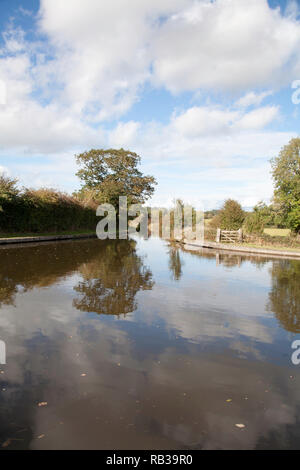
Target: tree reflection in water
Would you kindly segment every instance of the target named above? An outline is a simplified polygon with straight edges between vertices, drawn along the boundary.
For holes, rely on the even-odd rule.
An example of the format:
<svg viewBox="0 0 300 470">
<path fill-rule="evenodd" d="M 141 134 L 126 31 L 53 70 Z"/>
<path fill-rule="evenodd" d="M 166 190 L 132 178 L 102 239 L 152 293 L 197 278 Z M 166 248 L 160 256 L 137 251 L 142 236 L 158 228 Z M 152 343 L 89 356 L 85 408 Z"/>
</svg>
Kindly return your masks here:
<svg viewBox="0 0 300 470">
<path fill-rule="evenodd" d="M 298 333 L 300 332 L 300 261 L 296 260 L 281 260 L 274 262 L 271 270 L 272 280 L 272 288 L 269 297 L 268 310 L 273 312 L 283 327 L 289 332 Z"/>
<path fill-rule="evenodd" d="M 48 287 L 54 284 L 75 272 L 81 264 L 93 259 L 99 241 L 91 240 L 81 240 L 79 241 L 62 241 L 55 243 L 46 243 L 23 245 L 4 247 L 0 247 L 0 307 L 3 305 L 14 305 L 16 296 L 19 291 L 27 292 L 36 287 Z"/>
<path fill-rule="evenodd" d="M 119 240 L 99 244 L 95 258 L 90 262 L 80 266 L 79 271 L 83 279 L 73 288 L 79 295 L 73 302 L 74 306 L 81 311 L 94 312 L 99 314 L 114 315 L 126 314 L 135 311 L 137 307 L 135 296 L 141 290 L 149 290 L 153 288 L 152 274 L 150 270 L 146 268 L 141 257 L 136 254 L 136 241 Z"/>
<path fill-rule="evenodd" d="M 179 281 L 181 278 L 183 273 L 182 271 L 182 267 L 183 263 L 180 256 L 180 250 L 175 246 L 170 246 L 169 253 L 169 268 L 171 272 L 172 278 L 174 280 Z"/>
<path fill-rule="evenodd" d="M 225 253 L 212 250 L 203 249 L 200 253 L 193 252 L 188 250 L 192 255 L 211 259 L 216 258 L 217 267 L 222 265 L 228 268 L 235 267 L 240 267 L 246 262 L 253 264 L 259 269 L 268 263 L 272 262 L 272 266 L 270 270 L 272 285 L 269 295 L 268 303 L 266 308 L 275 315 L 283 328 L 288 331 L 294 333 L 300 333 L 300 261 L 289 259 L 271 259 L 267 257 L 251 255 L 242 255 L 234 253 Z"/>
<path fill-rule="evenodd" d="M 118 314 L 131 312 L 136 309 L 135 296 L 139 290 L 151 289 L 153 285 L 151 271 L 144 266 L 142 258 L 136 254 L 136 242 L 132 240 L 110 241 L 88 240 L 52 243 L 0 248 L 0 305 L 14 305 L 18 292 L 27 292 L 34 288 L 40 288 L 49 287 L 71 275 L 79 272 L 84 279 L 74 288 L 79 295 L 74 301 L 74 305 L 78 310 L 91 311 L 106 314 Z"/>
</svg>

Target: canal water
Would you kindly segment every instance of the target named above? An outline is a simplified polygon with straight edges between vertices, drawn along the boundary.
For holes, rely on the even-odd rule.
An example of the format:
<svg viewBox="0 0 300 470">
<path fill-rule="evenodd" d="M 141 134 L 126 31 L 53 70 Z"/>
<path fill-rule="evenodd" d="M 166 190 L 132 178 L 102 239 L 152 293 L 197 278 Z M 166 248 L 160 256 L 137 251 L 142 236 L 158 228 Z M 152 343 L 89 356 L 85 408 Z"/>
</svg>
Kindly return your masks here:
<svg viewBox="0 0 300 470">
<path fill-rule="evenodd" d="M 204 250 L 199 254 L 187 252 L 158 239 L 147 240 L 113 241 L 85 240 L 0 248 L 0 339 L 6 346 L 6 364 L 0 365 L 0 449 L 284 449 L 300 447 L 300 366 L 292 362 L 292 343 L 300 338 L 300 261 L 248 256 Z"/>
</svg>

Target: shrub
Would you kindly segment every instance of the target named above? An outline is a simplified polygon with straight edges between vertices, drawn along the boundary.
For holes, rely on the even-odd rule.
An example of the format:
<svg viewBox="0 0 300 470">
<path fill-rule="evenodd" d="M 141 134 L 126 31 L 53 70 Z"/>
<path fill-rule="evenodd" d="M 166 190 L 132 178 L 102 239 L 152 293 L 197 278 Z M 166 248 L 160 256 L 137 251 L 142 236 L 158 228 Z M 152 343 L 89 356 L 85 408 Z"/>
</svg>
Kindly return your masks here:
<svg viewBox="0 0 300 470">
<path fill-rule="evenodd" d="M 222 208 L 216 216 L 212 220 L 210 224 L 214 228 L 218 227 L 224 230 L 237 230 L 241 228 L 245 219 L 245 214 L 241 206 L 237 201 L 228 198 L 225 202 Z"/>
<path fill-rule="evenodd" d="M 248 214 L 245 219 L 243 228 L 245 232 L 251 234 L 251 233 L 262 234 L 264 230 L 264 227 L 270 223 L 272 219 L 271 209 L 263 203 L 259 203 L 259 204 L 255 206 L 253 212 Z"/>
<path fill-rule="evenodd" d="M 254 233 L 258 234 L 262 234 L 264 230 L 264 222 L 260 214 L 256 212 L 254 212 L 247 215 L 244 223 L 243 228 L 245 232 L 250 234 Z"/>
</svg>

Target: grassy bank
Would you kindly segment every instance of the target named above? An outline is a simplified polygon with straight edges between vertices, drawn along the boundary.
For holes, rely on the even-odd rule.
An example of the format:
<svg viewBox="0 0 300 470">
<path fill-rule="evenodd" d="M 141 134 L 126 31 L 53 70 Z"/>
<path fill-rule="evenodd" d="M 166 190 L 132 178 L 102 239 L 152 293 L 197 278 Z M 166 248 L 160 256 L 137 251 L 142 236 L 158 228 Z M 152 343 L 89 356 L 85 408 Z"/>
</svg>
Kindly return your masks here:
<svg viewBox="0 0 300 470">
<path fill-rule="evenodd" d="M 295 248 L 287 247 L 288 246 L 272 245 L 261 245 L 250 243 L 243 243 L 241 246 L 245 247 L 262 249 L 271 250 L 281 251 L 294 252 L 299 252 L 300 254 L 300 246 Z"/>
<path fill-rule="evenodd" d="M 273 237 L 279 237 L 277 236 L 284 237 L 289 237 L 291 234 L 291 230 L 289 229 L 270 228 L 269 228 L 265 228 L 264 230 L 264 234 L 269 235 Z"/>
</svg>

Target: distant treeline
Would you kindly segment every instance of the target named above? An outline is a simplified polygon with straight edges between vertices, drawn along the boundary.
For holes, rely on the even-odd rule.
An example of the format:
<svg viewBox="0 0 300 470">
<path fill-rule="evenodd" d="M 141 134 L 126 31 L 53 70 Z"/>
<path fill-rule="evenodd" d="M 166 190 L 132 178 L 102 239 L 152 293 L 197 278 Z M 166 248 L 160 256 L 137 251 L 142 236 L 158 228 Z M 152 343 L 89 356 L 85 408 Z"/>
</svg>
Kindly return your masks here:
<svg viewBox="0 0 300 470">
<path fill-rule="evenodd" d="M 0 175 L 0 232 L 5 233 L 10 233 L 14 232 L 27 233 L 60 232 L 66 231 L 89 230 L 95 229 L 97 222 L 95 207 L 86 204 L 76 198 L 55 190 L 49 189 L 42 189 L 36 190 L 23 188 L 22 190 L 18 189 L 16 180 L 6 177 Z"/>
<path fill-rule="evenodd" d="M 215 209 L 207 211 L 204 212 L 204 218 L 207 219 L 211 219 L 217 215 L 220 211 L 221 210 Z"/>
</svg>

